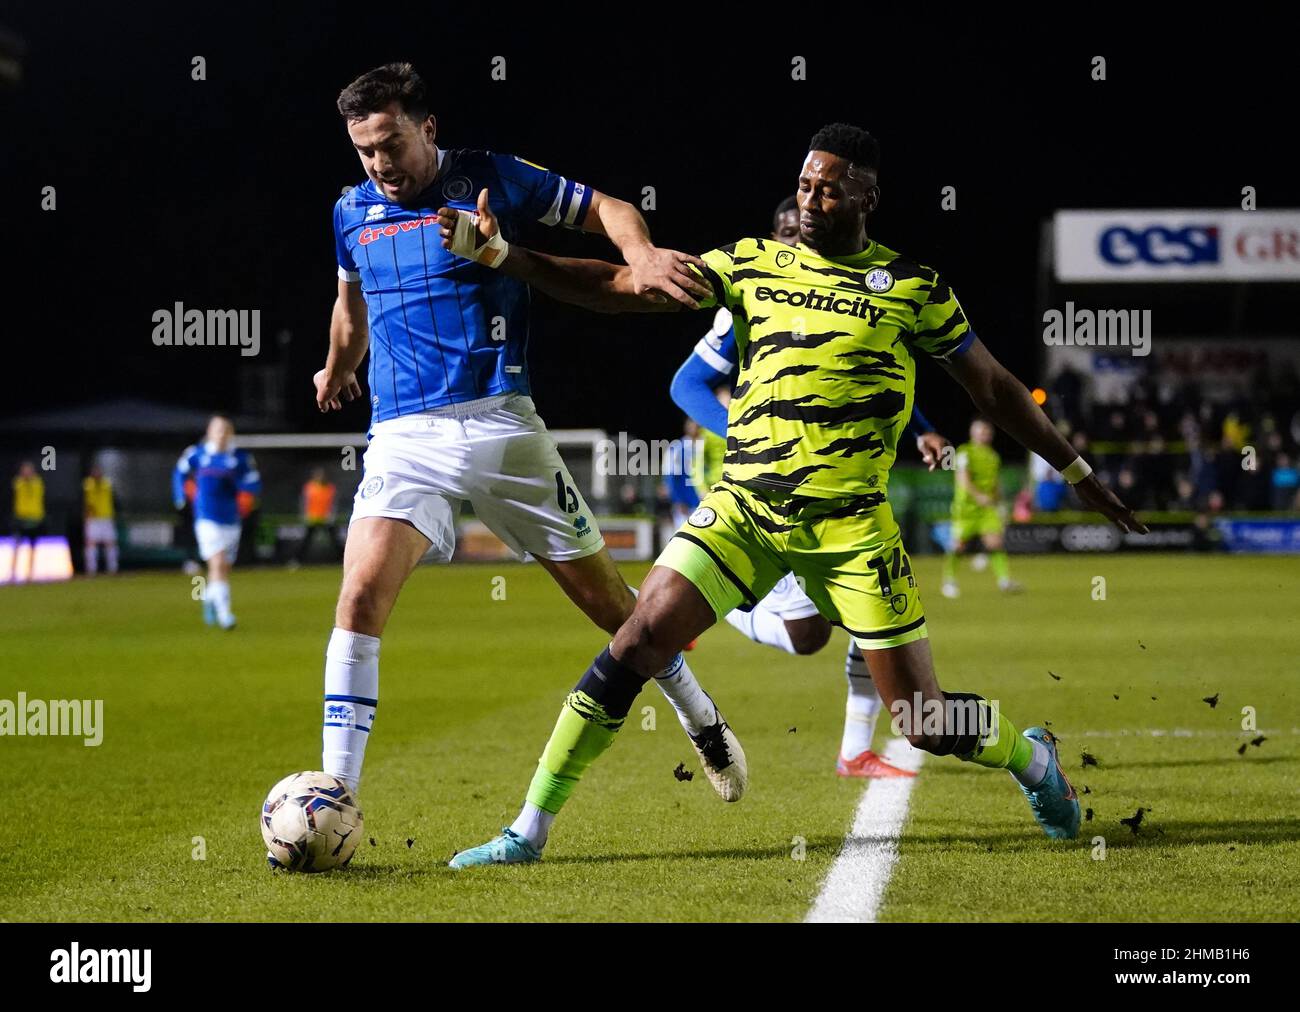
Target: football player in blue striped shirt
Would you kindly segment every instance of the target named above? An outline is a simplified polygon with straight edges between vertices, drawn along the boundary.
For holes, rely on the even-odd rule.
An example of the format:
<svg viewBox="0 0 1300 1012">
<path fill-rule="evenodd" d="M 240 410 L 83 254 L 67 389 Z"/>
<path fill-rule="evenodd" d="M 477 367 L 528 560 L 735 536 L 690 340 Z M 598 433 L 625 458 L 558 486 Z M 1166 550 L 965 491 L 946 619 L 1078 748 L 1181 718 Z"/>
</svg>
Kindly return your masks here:
<svg viewBox="0 0 1300 1012">
<path fill-rule="evenodd" d="M 231 606 L 229 575 L 237 556 L 241 530 L 239 499 L 241 494 L 255 497 L 261 493 L 261 478 L 251 453 L 234 445 L 234 424 L 224 415 L 214 415 L 209 422 L 203 443 L 186 447 L 172 473 L 172 497 L 177 510 L 185 507 L 185 481 L 194 481 L 194 529 L 200 556 L 209 568 L 203 596 L 204 621 L 227 630 L 234 629 L 236 622 Z"/>
<path fill-rule="evenodd" d="M 440 147 L 424 84 L 409 64 L 389 64 L 369 72 L 342 90 L 337 105 L 368 178 L 339 199 L 334 211 L 338 282 L 327 363 L 315 376 L 317 406 L 328 412 L 361 395 L 355 374 L 368 350 L 372 424 L 346 545 L 343 581 L 326 658 L 323 769 L 356 788 L 377 704 L 380 637 L 403 584 L 426 552 L 449 561 L 455 548 L 455 520 L 463 502 L 515 553 L 532 555 L 595 624 L 612 634 L 631 613 L 635 598 L 613 565 L 597 524 L 531 401 L 527 359 L 530 293 L 527 285 L 490 268 L 490 249 L 472 259 L 451 253 L 440 240 L 437 210 L 447 206 L 472 211 L 483 191 L 506 236 L 533 222 L 604 235 L 614 243 L 632 270 L 637 292 L 691 306 L 708 292 L 688 270 L 697 258 L 652 246 L 645 222 L 633 206 L 515 156 L 474 149 Z M 655 679 L 676 710 L 716 791 L 727 800 L 738 800 L 746 785 L 745 756 L 731 730 L 679 654 Z M 510 829 L 540 851 L 561 803 L 596 754 L 543 755 L 523 813 Z M 591 718 L 569 700 L 562 717 L 581 723 Z"/>
</svg>

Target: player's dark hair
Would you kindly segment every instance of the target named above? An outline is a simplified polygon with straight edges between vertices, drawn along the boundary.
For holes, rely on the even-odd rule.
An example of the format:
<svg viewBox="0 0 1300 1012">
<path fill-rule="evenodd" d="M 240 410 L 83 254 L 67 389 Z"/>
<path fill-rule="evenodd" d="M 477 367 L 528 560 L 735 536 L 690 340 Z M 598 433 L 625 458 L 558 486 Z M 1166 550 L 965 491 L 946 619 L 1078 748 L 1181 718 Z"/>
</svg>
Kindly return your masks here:
<svg viewBox="0 0 1300 1012">
<path fill-rule="evenodd" d="M 421 122 L 429 116 L 429 108 L 425 83 L 409 62 L 394 62 L 376 68 L 358 77 L 340 92 L 337 101 L 338 112 L 348 121 L 362 120 L 396 102 L 404 114 L 417 123 Z"/>
<path fill-rule="evenodd" d="M 869 132 L 858 127 L 843 123 L 833 123 L 823 127 L 812 136 L 809 145 L 809 151 L 823 151 L 846 159 L 854 165 L 878 175 L 880 163 L 880 144 Z"/>
<path fill-rule="evenodd" d="M 777 231 L 779 227 L 781 217 L 785 214 L 792 211 L 797 211 L 798 204 L 796 195 L 790 195 L 781 202 L 776 208 L 773 214 L 773 232 Z"/>
</svg>

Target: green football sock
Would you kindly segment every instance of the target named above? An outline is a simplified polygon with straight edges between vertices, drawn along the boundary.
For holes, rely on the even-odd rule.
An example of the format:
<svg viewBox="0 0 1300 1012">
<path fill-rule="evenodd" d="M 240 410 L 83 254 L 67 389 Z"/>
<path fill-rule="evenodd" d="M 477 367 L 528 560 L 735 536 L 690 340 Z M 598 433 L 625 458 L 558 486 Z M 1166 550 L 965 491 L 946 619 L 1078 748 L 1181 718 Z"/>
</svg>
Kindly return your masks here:
<svg viewBox="0 0 1300 1012">
<path fill-rule="evenodd" d="M 952 552 L 945 553 L 942 570 L 942 578 L 945 583 L 950 582 L 955 582 L 957 571 L 957 555 Z"/>
<path fill-rule="evenodd" d="M 550 814 L 558 814 L 587 768 L 610 746 L 623 723 L 623 718 L 612 718 L 599 703 L 580 690 L 574 690 L 567 697 L 554 729 L 541 757 L 527 794 L 527 801 Z"/>
<path fill-rule="evenodd" d="M 990 768 L 1006 768 L 1014 774 L 1022 772 L 1028 767 L 1033 757 L 1033 746 L 1029 739 L 1025 738 L 999 709 L 997 715 L 997 735 L 983 735 L 972 753 L 957 758 Z"/>
<path fill-rule="evenodd" d="M 1008 580 L 1010 576 L 1008 554 L 1004 551 L 997 551 L 990 554 L 990 564 L 993 572 L 996 578 L 1000 583 Z"/>
</svg>

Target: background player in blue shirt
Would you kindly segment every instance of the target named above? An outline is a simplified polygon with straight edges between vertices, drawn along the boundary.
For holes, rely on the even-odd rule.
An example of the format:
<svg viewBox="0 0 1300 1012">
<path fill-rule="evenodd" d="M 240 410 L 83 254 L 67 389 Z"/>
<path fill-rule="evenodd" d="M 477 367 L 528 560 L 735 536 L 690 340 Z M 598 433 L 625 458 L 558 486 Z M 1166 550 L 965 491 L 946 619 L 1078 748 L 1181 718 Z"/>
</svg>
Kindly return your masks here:
<svg viewBox="0 0 1300 1012">
<path fill-rule="evenodd" d="M 591 620 L 611 634 L 632 613 L 634 596 L 616 570 L 590 512 L 531 402 L 527 357 L 529 287 L 490 267 L 493 248 L 468 258 L 443 247 L 437 213 L 444 207 L 491 209 L 507 237 L 531 221 L 606 235 L 629 264 L 638 293 L 692 306 L 709 291 L 687 269 L 697 258 L 653 247 L 644 221 L 634 207 L 519 158 L 480 150 L 439 148 L 422 81 L 408 64 L 388 64 L 359 77 L 339 95 L 338 107 L 368 178 L 341 198 L 333 209 L 338 281 L 326 366 L 314 378 L 319 409 L 332 411 L 361 393 L 354 374 L 369 350 L 368 382 L 373 416 L 364 474 L 354 502 L 335 624 L 326 655 L 323 769 L 356 788 L 377 703 L 379 639 L 403 584 L 426 552 L 448 561 L 454 552 L 456 515 L 467 500 L 479 519 L 518 554 L 532 554 Z M 745 789 L 745 759 L 734 736 L 679 654 L 656 678 L 692 740 L 715 790 L 732 801 Z M 541 848 L 558 805 L 545 800 L 568 790 L 597 753 L 544 756 L 515 830 Z"/>
<path fill-rule="evenodd" d="M 172 472 L 172 499 L 178 510 L 186 503 L 185 484 L 188 479 L 194 482 L 194 528 L 200 556 L 209 566 L 203 601 L 205 622 L 218 624 L 223 629 L 233 629 L 236 621 L 231 609 L 229 574 L 237 556 L 241 526 L 239 499 L 241 492 L 254 497 L 261 493 L 261 481 L 254 459 L 249 452 L 234 446 L 234 425 L 229 418 L 217 414 L 210 419 L 203 444 L 186 447 Z"/>
<path fill-rule="evenodd" d="M 730 387 L 739 362 L 731 313 L 720 308 L 709 331 L 703 336 L 673 378 L 669 391 L 675 403 L 700 425 L 725 439 L 727 428 L 727 410 L 715 392 L 721 387 Z M 773 646 L 792 654 L 806 655 L 818 652 L 828 643 L 833 627 L 789 573 L 750 611 L 738 609 L 726 614 L 726 621 L 753 641 Z M 837 775 L 848 777 L 908 777 L 916 775 L 888 763 L 871 749 L 876 720 L 882 706 L 863 654 L 850 637 L 844 664 L 848 687 L 844 729 L 836 767 Z M 926 463 L 934 471 L 949 441 L 936 432 L 914 403 L 908 430 Z M 796 197 L 790 196 L 774 211 L 772 239 L 793 246 L 799 242 L 799 217 Z M 708 489 L 697 490 L 702 497 Z"/>
</svg>

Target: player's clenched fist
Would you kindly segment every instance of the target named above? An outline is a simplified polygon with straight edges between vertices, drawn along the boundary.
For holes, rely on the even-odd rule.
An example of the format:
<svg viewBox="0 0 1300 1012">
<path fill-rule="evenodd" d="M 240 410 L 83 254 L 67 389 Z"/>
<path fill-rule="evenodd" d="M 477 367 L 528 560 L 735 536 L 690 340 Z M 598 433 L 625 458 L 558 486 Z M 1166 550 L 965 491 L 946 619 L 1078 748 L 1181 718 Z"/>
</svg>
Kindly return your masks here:
<svg viewBox="0 0 1300 1012">
<path fill-rule="evenodd" d="M 362 391 L 354 373 L 349 372 L 340 377 L 332 377 L 325 368 L 316 372 L 313 378 L 316 394 L 316 402 L 320 411 L 341 410 L 342 402 L 355 400 L 362 396 Z"/>
</svg>

